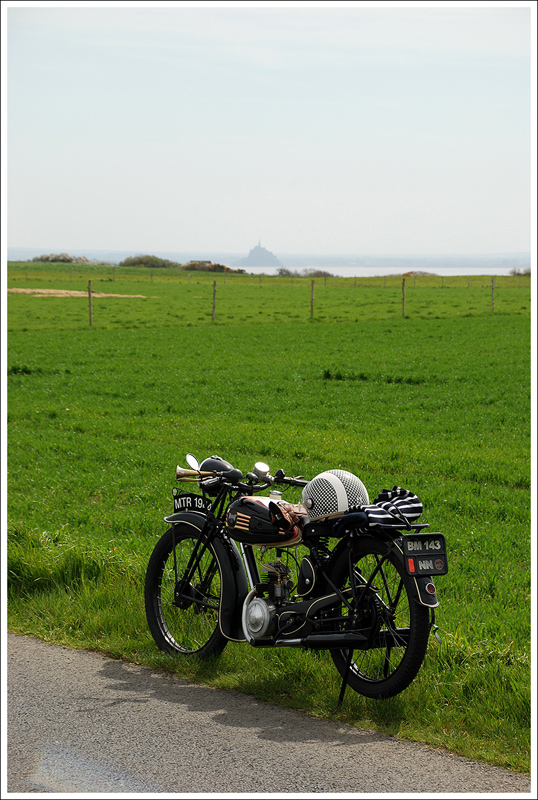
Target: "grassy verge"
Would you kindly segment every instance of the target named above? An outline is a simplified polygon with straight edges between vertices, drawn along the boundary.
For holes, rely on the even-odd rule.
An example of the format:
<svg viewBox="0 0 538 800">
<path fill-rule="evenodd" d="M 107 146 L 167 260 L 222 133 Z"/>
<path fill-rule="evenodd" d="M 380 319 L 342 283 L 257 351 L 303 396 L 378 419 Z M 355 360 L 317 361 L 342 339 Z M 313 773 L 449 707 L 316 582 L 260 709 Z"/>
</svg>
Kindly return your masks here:
<svg viewBox="0 0 538 800">
<path fill-rule="evenodd" d="M 530 671 L 530 545 L 529 290 L 515 286 L 500 289 L 493 315 L 486 287 L 416 288 L 415 311 L 402 319 L 398 288 L 371 287 L 356 298 L 354 284 L 316 289 L 320 318 L 311 323 L 309 287 L 248 283 L 217 284 L 223 313 L 211 324 L 211 279 L 173 284 L 162 277 L 144 300 L 95 300 L 93 329 L 88 328 L 87 301 L 9 295 L 8 420 L 9 625 L 12 629 L 76 647 L 89 647 L 220 687 L 239 689 L 266 700 L 453 750 L 463 755 L 525 772 L 529 771 Z M 204 664 L 172 659 L 156 651 L 143 614 L 142 586 L 147 561 L 158 536 L 166 530 L 162 518 L 170 509 L 175 465 L 189 450 L 201 457 L 217 452 L 245 471 L 258 459 L 310 477 L 327 468 L 341 467 L 357 473 L 372 494 L 395 483 L 414 489 L 425 504 L 424 520 L 447 536 L 451 572 L 438 580 L 441 647 L 432 638 L 425 664 L 413 685 L 396 699 L 371 702 L 348 690 L 343 708 L 336 711 L 339 679 L 328 655 L 285 650 L 253 651 L 245 645 L 228 645 L 218 663 Z M 116 278 L 116 292 L 143 293 L 142 284 Z M 51 285 L 69 289 L 69 281 L 51 273 Z"/>
</svg>

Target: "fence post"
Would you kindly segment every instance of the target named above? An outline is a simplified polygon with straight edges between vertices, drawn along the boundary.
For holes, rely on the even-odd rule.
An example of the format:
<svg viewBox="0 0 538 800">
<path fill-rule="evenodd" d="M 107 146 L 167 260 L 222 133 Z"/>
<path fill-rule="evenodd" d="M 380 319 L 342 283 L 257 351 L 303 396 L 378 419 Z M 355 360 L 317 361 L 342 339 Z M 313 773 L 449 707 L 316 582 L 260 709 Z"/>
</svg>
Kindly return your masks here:
<svg viewBox="0 0 538 800">
<path fill-rule="evenodd" d="M 491 312 L 495 311 L 494 310 L 494 301 L 495 281 L 495 276 L 492 276 L 492 283 L 491 302 Z"/>
<path fill-rule="evenodd" d="M 92 306 L 92 283 L 90 279 L 88 282 L 88 287 L 89 309 L 89 323 L 90 327 L 91 327 L 93 323 Z"/>
<path fill-rule="evenodd" d="M 314 288 L 315 282 L 313 279 L 311 282 L 311 317 L 315 316 L 314 315 Z"/>
<path fill-rule="evenodd" d="M 402 316 L 406 317 L 405 316 L 405 278 L 404 276 L 402 283 Z"/>
<path fill-rule="evenodd" d="M 217 284 L 216 280 L 214 280 L 213 285 L 213 302 L 212 317 L 212 321 L 216 320 L 215 319 L 216 305 L 216 298 Z"/>
</svg>

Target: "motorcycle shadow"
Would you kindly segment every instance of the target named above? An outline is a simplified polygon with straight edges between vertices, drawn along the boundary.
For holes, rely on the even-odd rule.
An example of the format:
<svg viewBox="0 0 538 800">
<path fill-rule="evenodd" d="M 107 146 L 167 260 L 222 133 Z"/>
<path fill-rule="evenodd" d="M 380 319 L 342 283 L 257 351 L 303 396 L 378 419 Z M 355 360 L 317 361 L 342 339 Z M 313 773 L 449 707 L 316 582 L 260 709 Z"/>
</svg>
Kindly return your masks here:
<svg viewBox="0 0 538 800">
<path fill-rule="evenodd" d="M 399 698 L 394 698 L 385 702 L 387 706 L 367 715 L 375 722 L 389 728 L 386 733 L 379 733 L 354 726 L 352 706 L 361 700 L 351 695 L 344 702 L 341 712 L 328 719 L 311 716 L 307 710 L 291 709 L 233 690 L 217 689 L 192 683 L 164 671 L 135 665 L 121 661 L 105 661 L 100 672 L 107 679 L 109 690 L 117 694 L 116 700 L 106 701 L 106 705 L 132 705 L 135 709 L 141 704 L 159 703 L 165 706 L 165 717 L 171 731 L 176 721 L 179 728 L 198 721 L 202 724 L 212 723 L 231 729 L 229 735 L 233 738 L 233 729 L 249 730 L 257 739 L 275 742 L 331 742 L 340 746 L 386 742 L 398 729 L 402 716 L 398 714 Z M 393 724 L 386 726 L 390 718 Z M 263 685 L 258 689 L 263 693 Z"/>
</svg>

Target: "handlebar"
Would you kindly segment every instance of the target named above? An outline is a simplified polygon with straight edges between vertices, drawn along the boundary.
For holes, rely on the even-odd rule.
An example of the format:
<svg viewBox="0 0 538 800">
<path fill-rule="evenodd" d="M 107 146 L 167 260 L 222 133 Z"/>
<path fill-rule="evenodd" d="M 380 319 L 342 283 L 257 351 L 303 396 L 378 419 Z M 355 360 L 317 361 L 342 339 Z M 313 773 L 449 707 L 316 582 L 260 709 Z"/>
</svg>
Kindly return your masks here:
<svg viewBox="0 0 538 800">
<path fill-rule="evenodd" d="M 274 477 L 267 472 L 263 477 L 263 482 L 258 483 L 260 476 L 254 472 L 249 472 L 246 476 L 239 470 L 234 468 L 224 471 L 203 471 L 192 469 L 184 469 L 178 465 L 176 469 L 176 477 L 178 481 L 196 482 L 206 487 L 220 481 L 226 482 L 230 487 L 248 492 L 259 492 L 268 488 L 273 484 L 285 484 L 289 486 L 304 487 L 308 482 L 302 476 L 294 477 L 287 477 L 283 469 L 278 469 Z M 248 483 L 243 483 L 244 477 L 248 477 Z"/>
</svg>

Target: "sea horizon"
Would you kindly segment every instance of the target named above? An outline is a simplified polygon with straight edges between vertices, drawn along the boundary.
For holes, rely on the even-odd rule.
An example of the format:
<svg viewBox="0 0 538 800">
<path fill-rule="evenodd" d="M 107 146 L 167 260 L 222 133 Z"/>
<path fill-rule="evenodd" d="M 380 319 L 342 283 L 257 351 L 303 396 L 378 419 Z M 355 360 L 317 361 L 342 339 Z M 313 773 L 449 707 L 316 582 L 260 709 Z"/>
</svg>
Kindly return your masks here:
<svg viewBox="0 0 538 800">
<path fill-rule="evenodd" d="M 281 253 L 275 254 L 283 267 L 297 273 L 307 270 L 322 270 L 336 277 L 371 277 L 410 272 L 427 272 L 440 275 L 508 275 L 515 270 L 521 271 L 531 268 L 531 253 L 516 252 L 512 253 L 468 254 L 413 254 L 405 255 L 383 254 L 313 254 Z M 76 248 L 33 248 L 7 246 L 7 261 L 30 261 L 36 256 L 65 253 L 75 257 L 85 256 L 90 262 L 104 261 L 116 265 L 128 257 L 139 255 L 152 255 L 184 264 L 192 260 L 204 260 L 222 264 L 233 269 L 238 267 L 238 262 L 245 258 L 245 253 L 190 251 L 147 251 Z M 279 266 L 241 266 L 247 273 L 273 275 L 278 274 Z"/>
</svg>

